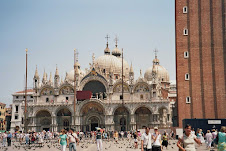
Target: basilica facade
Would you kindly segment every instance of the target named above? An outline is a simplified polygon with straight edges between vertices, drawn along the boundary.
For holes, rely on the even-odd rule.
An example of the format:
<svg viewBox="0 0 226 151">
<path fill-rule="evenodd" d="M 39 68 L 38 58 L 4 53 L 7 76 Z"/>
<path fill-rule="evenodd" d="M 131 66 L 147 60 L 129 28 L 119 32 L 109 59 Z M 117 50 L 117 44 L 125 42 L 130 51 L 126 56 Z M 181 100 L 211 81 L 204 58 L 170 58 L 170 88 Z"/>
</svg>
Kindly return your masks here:
<svg viewBox="0 0 226 151">
<path fill-rule="evenodd" d="M 156 126 L 166 128 L 172 126 L 172 107 L 175 102 L 170 99 L 170 84 L 168 71 L 164 67 L 160 65 L 160 62 L 156 55 L 152 62 L 150 62 L 150 68 L 148 68 L 143 76 L 141 72 L 138 79 L 134 79 L 134 73 L 132 65 L 129 65 L 126 60 L 122 58 L 122 53 L 120 49 L 118 49 L 117 43 L 112 51 L 108 48 L 108 42 L 104 51 L 104 55 L 97 58 L 97 60 L 93 54 L 93 60 L 90 66 L 90 68 L 83 71 L 78 61 L 75 61 L 75 69 L 67 73 L 64 79 L 60 77 L 57 67 L 53 78 L 51 74 L 47 80 L 47 75 L 45 71 L 41 80 L 37 68 L 33 80 L 34 86 L 32 90 L 29 90 L 27 107 L 28 113 L 27 118 L 29 130 L 38 131 L 46 130 L 55 131 L 59 131 L 63 128 L 73 128 L 78 131 L 88 131 L 95 130 L 95 127 L 105 128 L 107 130 L 114 130 L 123 131 L 139 129 L 145 126 L 152 127 Z M 24 92 L 13 93 L 12 117 L 11 126 L 11 131 L 20 130 L 24 130 L 24 96 L 23 98 Z M 74 107 L 74 91 L 75 87 L 77 92 L 90 92 L 92 96 L 88 99 L 76 99 L 75 108 Z"/>
</svg>

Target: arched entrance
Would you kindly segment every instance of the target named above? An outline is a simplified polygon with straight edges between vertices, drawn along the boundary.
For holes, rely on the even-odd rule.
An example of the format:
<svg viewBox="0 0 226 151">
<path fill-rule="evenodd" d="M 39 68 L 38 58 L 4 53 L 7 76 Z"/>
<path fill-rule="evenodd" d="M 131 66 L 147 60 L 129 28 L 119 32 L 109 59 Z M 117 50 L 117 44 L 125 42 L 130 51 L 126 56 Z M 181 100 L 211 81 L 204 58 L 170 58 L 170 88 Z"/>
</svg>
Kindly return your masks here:
<svg viewBox="0 0 226 151">
<path fill-rule="evenodd" d="M 41 132 L 42 130 L 49 131 L 51 127 L 52 122 L 51 119 L 51 115 L 48 111 L 44 110 L 40 110 L 36 115 L 36 132 Z"/>
<path fill-rule="evenodd" d="M 120 107 L 116 109 L 114 113 L 114 114 L 115 130 L 120 131 L 126 131 L 130 130 L 130 118 L 129 111 L 124 107 Z"/>
<path fill-rule="evenodd" d="M 151 127 L 152 116 L 151 112 L 148 108 L 144 107 L 142 107 L 138 108 L 135 112 L 136 124 L 136 129 L 142 129 L 143 126 L 150 127 Z"/>
<path fill-rule="evenodd" d="M 91 80 L 93 81 L 90 81 L 84 85 L 86 86 L 83 87 L 83 91 L 91 91 L 94 98 L 95 96 L 95 99 L 98 95 L 98 98 L 102 98 L 101 97 L 105 98 L 106 96 L 103 94 L 106 92 L 106 88 L 105 88 L 104 84 L 99 81 L 95 80 Z"/>
<path fill-rule="evenodd" d="M 96 127 L 104 128 L 105 126 L 104 120 L 105 118 L 104 114 L 104 110 L 101 104 L 100 104 L 96 102 L 90 102 L 86 104 L 82 107 L 82 108 L 80 112 L 81 118 L 81 130 L 84 131 L 90 131 L 95 130 Z"/>
<path fill-rule="evenodd" d="M 70 127 L 70 126 L 72 119 L 70 110 L 67 108 L 63 108 L 59 110 L 58 109 L 57 115 L 56 113 L 57 117 L 58 131 L 60 131 L 62 129 L 69 129 Z"/>
<path fill-rule="evenodd" d="M 90 117 L 87 121 L 89 123 L 87 123 L 89 126 L 89 131 L 95 131 L 97 126 L 98 128 L 100 125 L 100 120 L 95 116 Z"/>
</svg>

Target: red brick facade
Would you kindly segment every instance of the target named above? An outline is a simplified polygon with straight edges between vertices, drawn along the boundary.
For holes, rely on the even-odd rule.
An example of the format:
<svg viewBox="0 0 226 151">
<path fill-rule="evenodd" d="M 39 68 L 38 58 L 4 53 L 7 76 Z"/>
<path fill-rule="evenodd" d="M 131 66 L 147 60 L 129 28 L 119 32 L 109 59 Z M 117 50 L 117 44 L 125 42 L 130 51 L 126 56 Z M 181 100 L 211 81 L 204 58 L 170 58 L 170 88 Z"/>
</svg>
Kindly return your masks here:
<svg viewBox="0 0 226 151">
<path fill-rule="evenodd" d="M 182 120 L 186 118 L 188 119 L 195 118 L 226 118 L 226 83 L 225 79 L 226 73 L 226 40 L 225 30 L 226 0 L 175 0 L 175 14 L 176 36 L 176 67 L 177 81 L 178 117 L 179 127 L 182 127 Z M 188 58 L 184 58 L 184 52 L 188 51 Z M 185 74 L 189 73 L 189 79 L 185 81 Z M 186 103 L 186 97 L 190 97 L 190 103 Z M 184 29 L 187 29 L 188 35 L 184 35 Z M 183 7 L 187 7 L 187 11 L 183 12 Z"/>
</svg>

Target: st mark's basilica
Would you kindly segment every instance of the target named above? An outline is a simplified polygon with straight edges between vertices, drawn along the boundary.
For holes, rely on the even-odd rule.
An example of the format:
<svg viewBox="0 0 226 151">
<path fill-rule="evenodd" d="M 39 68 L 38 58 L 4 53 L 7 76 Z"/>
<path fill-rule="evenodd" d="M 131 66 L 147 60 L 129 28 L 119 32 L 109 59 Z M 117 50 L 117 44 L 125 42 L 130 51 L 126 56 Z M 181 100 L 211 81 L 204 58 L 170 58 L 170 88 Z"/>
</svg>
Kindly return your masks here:
<svg viewBox="0 0 226 151">
<path fill-rule="evenodd" d="M 175 102 L 172 98 L 177 94 L 171 94 L 171 86 L 173 90 L 175 87 L 170 84 L 168 71 L 164 67 L 160 65 L 160 60 L 156 56 L 150 64 L 150 68 L 148 68 L 143 76 L 141 72 L 138 79 L 134 79 L 134 73 L 133 66 L 128 64 L 126 60 L 122 58 L 122 51 L 118 48 L 117 41 L 115 47 L 112 52 L 107 45 L 104 51 L 104 55 L 97 58 L 93 55 L 90 68 L 83 71 L 78 61 L 75 61 L 75 70 L 68 72 L 64 78 L 61 79 L 57 67 L 53 78 L 51 74 L 47 79 L 47 74 L 45 71 L 41 80 L 37 68 L 33 80 L 34 89 L 29 89 L 27 94 L 28 126 L 28 130 L 39 131 L 45 130 L 58 131 L 63 128 L 74 128 L 78 131 L 88 131 L 95 130 L 95 127 L 99 127 L 104 128 L 108 131 L 116 130 L 123 131 L 139 129 L 143 126 L 147 126 L 152 127 L 156 126 L 164 128 L 172 126 L 172 108 Z M 11 131 L 20 130 L 24 130 L 24 90 L 13 94 L 12 114 L 11 125 Z M 74 115 L 74 87 L 76 87 L 78 98 L 77 96 Z M 81 95 L 89 95 L 91 96 L 87 99 L 81 99 Z"/>
</svg>

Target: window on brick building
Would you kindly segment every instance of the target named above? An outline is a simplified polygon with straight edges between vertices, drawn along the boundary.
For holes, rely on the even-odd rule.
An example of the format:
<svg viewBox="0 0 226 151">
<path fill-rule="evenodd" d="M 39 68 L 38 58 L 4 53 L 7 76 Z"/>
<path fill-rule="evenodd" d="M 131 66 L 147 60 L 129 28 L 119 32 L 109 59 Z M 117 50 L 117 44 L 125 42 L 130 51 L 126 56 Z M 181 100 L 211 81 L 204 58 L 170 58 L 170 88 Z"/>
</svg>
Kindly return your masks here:
<svg viewBox="0 0 226 151">
<path fill-rule="evenodd" d="M 49 102 L 49 98 L 46 98 L 46 102 L 48 103 Z"/>
<path fill-rule="evenodd" d="M 16 96 L 16 99 L 20 98 L 18 97 L 20 96 Z"/>
<path fill-rule="evenodd" d="M 191 103 L 191 99 L 190 96 L 187 96 L 186 99 L 186 103 L 189 104 Z"/>
<path fill-rule="evenodd" d="M 189 58 L 189 53 L 190 52 L 186 51 L 184 53 L 184 58 Z"/>
<path fill-rule="evenodd" d="M 188 11 L 187 6 L 184 6 L 183 9 L 183 13 L 186 14 L 187 14 Z"/>
<path fill-rule="evenodd" d="M 185 76 L 185 80 L 190 80 L 190 78 L 189 73 L 186 73 Z"/>
<path fill-rule="evenodd" d="M 187 36 L 188 34 L 188 29 L 184 29 L 183 31 L 183 35 Z"/>
<path fill-rule="evenodd" d="M 15 119 L 18 119 L 18 117 L 19 116 L 15 115 Z"/>
</svg>

